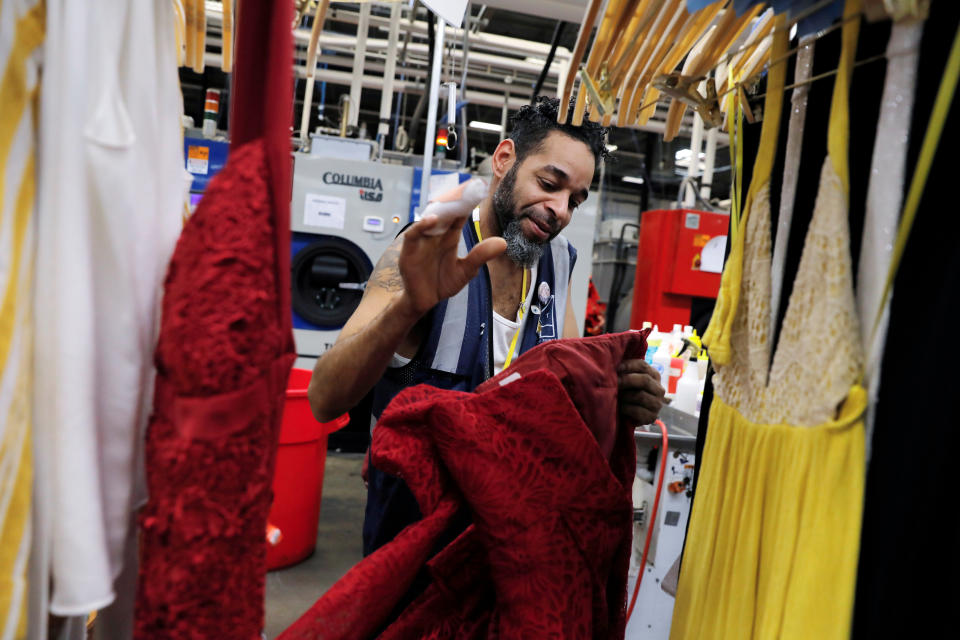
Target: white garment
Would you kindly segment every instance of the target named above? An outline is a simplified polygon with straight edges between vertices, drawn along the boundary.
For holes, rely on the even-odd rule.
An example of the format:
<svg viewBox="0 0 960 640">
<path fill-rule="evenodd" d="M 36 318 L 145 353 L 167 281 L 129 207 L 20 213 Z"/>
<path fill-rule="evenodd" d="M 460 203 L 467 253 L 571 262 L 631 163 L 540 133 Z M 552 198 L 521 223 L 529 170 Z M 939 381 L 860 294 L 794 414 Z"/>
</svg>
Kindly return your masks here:
<svg viewBox="0 0 960 640">
<path fill-rule="evenodd" d="M 880 383 L 882 359 L 889 320 L 890 298 L 881 306 L 899 222 L 907 171 L 906 162 L 919 55 L 919 48 L 924 21 L 894 23 L 887 47 L 888 61 L 866 201 L 865 217 L 857 279 L 857 303 L 866 361 L 864 376 L 869 395 L 865 441 L 868 462 L 870 457 Z M 878 314 L 882 317 L 873 332 Z"/>
<path fill-rule="evenodd" d="M 527 294 L 523 303 L 523 318 L 518 322 L 516 316 L 512 321 L 493 311 L 493 321 L 492 334 L 494 357 L 494 376 L 503 370 L 512 340 L 517 334 L 517 343 L 515 347 L 512 361 L 518 357 L 523 338 L 523 332 L 529 318 L 532 314 L 531 309 L 537 274 L 536 264 L 528 275 Z"/>
<path fill-rule="evenodd" d="M 168 0 L 78 2 L 74 0 L 49 0 L 41 105 L 35 359 L 36 497 L 37 522 L 31 581 L 32 637 L 44 637 L 48 575 L 54 582 L 48 610 L 58 615 L 82 615 L 110 604 L 115 598 L 113 582 L 121 572 L 131 513 L 146 498 L 142 464 L 143 431 L 152 405 L 153 363 L 162 280 L 181 227 L 184 195 L 181 125 L 182 102 L 176 66 L 172 8 Z"/>
</svg>

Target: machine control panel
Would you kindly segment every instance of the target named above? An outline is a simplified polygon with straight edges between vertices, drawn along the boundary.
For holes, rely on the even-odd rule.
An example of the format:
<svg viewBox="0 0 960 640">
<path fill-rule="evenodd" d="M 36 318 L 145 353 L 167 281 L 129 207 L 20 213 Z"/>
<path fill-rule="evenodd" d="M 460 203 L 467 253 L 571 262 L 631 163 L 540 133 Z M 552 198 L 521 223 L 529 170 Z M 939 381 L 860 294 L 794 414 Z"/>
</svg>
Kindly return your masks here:
<svg viewBox="0 0 960 640">
<path fill-rule="evenodd" d="M 363 231 L 378 233 L 383 231 L 385 226 L 383 218 L 376 216 L 364 216 L 362 226 Z"/>
</svg>

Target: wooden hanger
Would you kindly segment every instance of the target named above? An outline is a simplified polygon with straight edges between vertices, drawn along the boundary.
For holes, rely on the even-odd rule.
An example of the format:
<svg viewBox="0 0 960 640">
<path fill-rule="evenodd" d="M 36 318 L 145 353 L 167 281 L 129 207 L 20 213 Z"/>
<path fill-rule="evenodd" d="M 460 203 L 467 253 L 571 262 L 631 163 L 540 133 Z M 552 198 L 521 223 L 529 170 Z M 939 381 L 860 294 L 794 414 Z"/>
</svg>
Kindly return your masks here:
<svg viewBox="0 0 960 640">
<path fill-rule="evenodd" d="M 641 37 L 646 28 L 654 16 L 651 6 L 664 0 L 641 0 L 637 5 L 624 32 L 617 45 L 613 50 L 608 59 L 610 77 L 625 76 L 639 48 L 642 44 Z"/>
<path fill-rule="evenodd" d="M 610 86 L 610 94 L 614 100 L 620 95 L 625 81 L 630 77 L 630 73 L 635 66 L 637 55 L 646 41 L 652 24 L 666 0 L 646 0 L 638 4 L 629 24 L 617 47 L 608 59 L 607 70 Z M 612 114 L 605 115 L 605 120 L 612 118 Z"/>
<path fill-rule="evenodd" d="M 639 53 L 632 80 L 625 83 L 621 101 L 621 109 L 618 113 L 618 122 L 627 125 L 635 122 L 641 96 L 649 80 L 650 71 L 660 65 L 670 49 L 671 43 L 679 34 L 688 17 L 684 2 L 668 2 L 657 17 L 655 25 L 651 27 L 648 37 L 648 44 Z"/>
<path fill-rule="evenodd" d="M 224 73 L 230 73 L 232 69 L 234 29 L 233 10 L 234 5 L 233 0 L 222 0 L 222 59 L 221 68 Z"/>
<path fill-rule="evenodd" d="M 605 76 L 601 77 L 601 67 L 608 53 L 617 43 L 618 38 L 622 31 L 618 28 L 628 11 L 632 13 L 638 0 L 609 0 L 605 14 L 601 22 L 588 59 L 585 72 L 581 72 L 581 82 L 586 91 L 582 90 L 578 93 L 572 121 L 573 125 L 580 126 L 583 120 L 588 92 L 593 95 L 596 108 L 591 110 L 591 120 L 598 121 L 603 110 L 610 108 L 609 85 Z"/>
<path fill-rule="evenodd" d="M 306 64 L 307 78 L 314 78 L 318 51 L 318 42 L 329 6 L 331 0 L 319 0 L 315 13 L 308 46 Z"/>
<path fill-rule="evenodd" d="M 728 55 L 717 66 L 714 76 L 718 82 L 720 95 L 725 95 L 728 91 L 731 74 L 735 82 L 752 77 L 769 59 L 775 17 L 772 9 L 768 9 L 764 13 L 749 36 L 732 58 Z M 745 92 L 738 86 L 735 90 L 737 99 L 748 123 L 755 123 L 755 118 Z M 726 115 L 730 104 L 729 100 L 720 100 L 720 109 Z M 725 131 L 729 125 L 728 119 L 722 127 Z"/>
<path fill-rule="evenodd" d="M 723 6 L 723 0 L 719 0 L 690 16 L 657 72 L 662 75 L 672 73 L 680 62 L 703 36 Z M 655 111 L 656 103 L 660 94 L 659 89 L 648 84 L 646 89 L 638 101 L 639 109 L 632 122 L 638 126 L 645 125 Z"/>
<path fill-rule="evenodd" d="M 716 67 L 719 60 L 724 56 L 735 41 L 739 38 L 743 31 L 765 6 L 761 4 L 752 7 L 740 17 L 736 17 L 731 4 L 715 26 L 696 48 L 696 55 L 692 52 L 685 63 L 683 75 L 695 77 L 704 76 L 709 69 Z M 664 135 L 664 140 L 669 141 L 677 136 L 687 105 L 680 100 L 673 100 L 669 107 Z"/>
<path fill-rule="evenodd" d="M 174 18 L 174 31 L 177 67 L 183 66 L 184 62 L 184 54 L 183 52 L 185 31 L 184 14 L 184 9 L 181 0 L 173 0 Z"/>
<path fill-rule="evenodd" d="M 195 24 L 196 18 L 194 5 L 196 0 L 184 0 L 183 8 L 184 12 L 184 66 L 192 67 L 194 62 L 194 52 L 196 44 L 195 35 Z"/>
<path fill-rule="evenodd" d="M 205 59 L 206 19 L 205 4 L 204 0 L 195 0 L 195 23 L 195 44 L 193 65 L 192 68 L 197 73 L 203 73 L 205 65 Z"/>
<path fill-rule="evenodd" d="M 680 101 L 695 109 L 703 120 L 706 129 L 714 128 L 723 124 L 724 118 L 718 103 L 718 95 L 714 78 L 691 77 L 676 72 L 669 74 L 661 75 L 654 79 L 653 86 L 672 99 Z M 705 85 L 706 96 L 699 94 L 698 86 L 702 81 Z"/>
<path fill-rule="evenodd" d="M 560 96 L 560 107 L 558 111 L 558 122 L 562 124 L 566 123 L 568 112 L 567 105 L 570 99 L 577 72 L 602 4 L 604 0 L 590 0 L 585 12 L 580 31 L 577 38 Z"/>
<path fill-rule="evenodd" d="M 618 68 L 623 76 L 619 84 L 620 101 L 617 116 L 618 125 L 625 123 L 629 101 L 642 73 L 645 62 L 650 56 L 654 47 L 658 44 L 663 35 L 670 17 L 674 12 L 676 4 L 673 0 L 668 0 L 649 7 L 646 19 L 648 24 L 642 36 L 640 45 L 633 53 L 629 66 L 625 65 L 620 60 Z"/>
</svg>

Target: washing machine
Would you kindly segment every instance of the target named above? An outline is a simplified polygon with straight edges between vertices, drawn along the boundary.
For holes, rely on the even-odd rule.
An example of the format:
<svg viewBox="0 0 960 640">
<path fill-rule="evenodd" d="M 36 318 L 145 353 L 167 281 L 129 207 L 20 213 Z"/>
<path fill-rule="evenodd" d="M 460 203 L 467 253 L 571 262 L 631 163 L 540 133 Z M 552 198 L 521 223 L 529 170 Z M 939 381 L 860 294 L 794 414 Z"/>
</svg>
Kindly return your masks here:
<svg viewBox="0 0 960 640">
<path fill-rule="evenodd" d="M 296 367 L 311 369 L 319 356 L 332 346 L 344 324 L 359 304 L 366 283 L 377 261 L 408 221 L 414 168 L 371 161 L 311 156 L 297 152 L 294 156 L 294 169 L 291 208 L 291 276 L 294 337 L 298 356 Z"/>
</svg>

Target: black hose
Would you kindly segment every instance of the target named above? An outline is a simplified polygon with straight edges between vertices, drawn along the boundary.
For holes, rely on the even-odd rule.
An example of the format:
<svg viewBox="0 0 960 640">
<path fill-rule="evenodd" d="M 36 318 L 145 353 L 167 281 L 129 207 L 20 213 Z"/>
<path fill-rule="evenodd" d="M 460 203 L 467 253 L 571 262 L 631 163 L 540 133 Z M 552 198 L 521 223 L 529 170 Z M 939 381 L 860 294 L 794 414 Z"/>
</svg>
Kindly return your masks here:
<svg viewBox="0 0 960 640">
<path fill-rule="evenodd" d="M 428 30 L 428 72 L 426 78 L 423 92 L 418 101 L 411 119 L 408 137 L 411 145 L 416 145 L 420 126 L 429 99 L 430 89 L 432 81 L 434 48 L 436 39 L 434 22 L 432 14 L 428 11 L 428 18 L 427 22 Z"/>
<path fill-rule="evenodd" d="M 618 310 L 619 305 L 620 293 L 625 275 L 626 267 L 628 263 L 624 258 L 623 238 L 625 229 L 628 227 L 636 228 L 639 232 L 639 225 L 632 223 L 624 223 L 621 228 L 616 251 L 616 259 L 614 263 L 614 271 L 607 306 L 607 321 L 605 324 L 605 332 L 610 333 Z"/>
<path fill-rule="evenodd" d="M 551 47 L 542 70 L 536 82 L 531 98 L 531 105 L 533 105 L 541 90 L 553 60 L 566 23 L 562 21 L 558 21 L 551 42 Z"/>
</svg>

